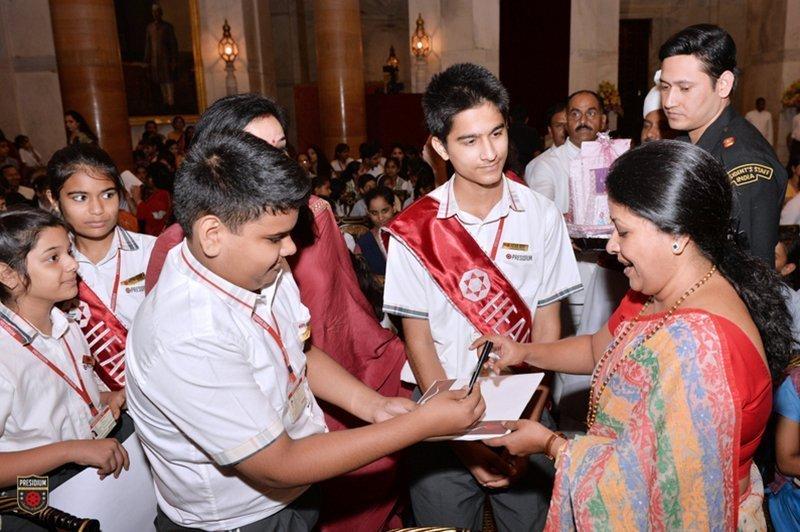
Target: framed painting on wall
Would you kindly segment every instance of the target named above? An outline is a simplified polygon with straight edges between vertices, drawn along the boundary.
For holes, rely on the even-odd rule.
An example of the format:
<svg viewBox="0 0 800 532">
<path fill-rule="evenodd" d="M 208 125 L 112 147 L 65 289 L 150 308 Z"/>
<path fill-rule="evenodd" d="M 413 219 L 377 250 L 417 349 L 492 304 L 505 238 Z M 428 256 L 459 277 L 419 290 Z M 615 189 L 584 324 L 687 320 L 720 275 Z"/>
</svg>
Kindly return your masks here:
<svg viewBox="0 0 800 532">
<path fill-rule="evenodd" d="M 148 120 L 154 120 L 158 123 L 169 123 L 173 116 L 181 115 L 189 122 L 194 122 L 205 107 L 205 95 L 200 44 L 200 32 L 198 0 L 114 0 L 117 26 L 130 121 L 132 126 L 144 124 Z"/>
</svg>

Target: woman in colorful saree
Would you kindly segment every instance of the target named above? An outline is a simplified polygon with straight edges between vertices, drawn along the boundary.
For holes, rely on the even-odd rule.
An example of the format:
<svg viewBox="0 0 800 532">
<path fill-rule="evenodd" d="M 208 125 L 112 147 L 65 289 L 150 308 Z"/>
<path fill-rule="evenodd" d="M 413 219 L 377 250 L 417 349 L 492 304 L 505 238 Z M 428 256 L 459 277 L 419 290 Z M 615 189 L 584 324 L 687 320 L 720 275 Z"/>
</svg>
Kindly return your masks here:
<svg viewBox="0 0 800 532">
<path fill-rule="evenodd" d="M 610 211 L 615 228 L 606 248 L 624 265 L 631 289 L 604 328 L 592 335 L 574 337 L 547 344 L 517 344 L 507 338 L 487 337 L 475 342 L 494 341 L 496 353 L 489 365 L 495 371 L 522 363 L 564 373 L 592 374 L 587 434 L 568 439 L 528 419 L 507 424 L 513 432 L 485 443 L 505 447 L 515 456 L 543 452 L 555 459 L 557 472 L 547 525 L 547 530 L 767 530 L 762 508 L 763 486 L 753 459 L 771 411 L 772 380 L 790 359 L 791 321 L 782 300 L 778 276 L 764 264 L 740 251 L 731 228 L 732 187 L 721 165 L 704 150 L 680 141 L 657 141 L 628 152 L 615 161 L 607 180 Z"/>
</svg>

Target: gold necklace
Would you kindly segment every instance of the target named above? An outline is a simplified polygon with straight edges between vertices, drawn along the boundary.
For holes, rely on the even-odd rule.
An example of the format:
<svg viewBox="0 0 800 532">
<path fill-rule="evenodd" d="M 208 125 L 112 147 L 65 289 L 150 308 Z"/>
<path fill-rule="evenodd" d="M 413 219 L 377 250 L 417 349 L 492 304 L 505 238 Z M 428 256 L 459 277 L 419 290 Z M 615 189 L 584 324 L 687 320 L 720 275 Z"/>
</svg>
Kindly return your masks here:
<svg viewBox="0 0 800 532">
<path fill-rule="evenodd" d="M 633 320 L 627 323 L 623 331 L 612 342 L 601 357 L 592 374 L 590 389 L 589 411 L 587 415 L 587 430 L 591 428 L 596 419 L 600 398 L 610 381 L 624 361 L 660 330 L 683 302 L 698 289 L 707 282 L 716 271 L 716 265 L 713 265 L 707 274 L 686 291 L 672 306 L 653 328 L 648 331 L 635 347 L 628 350 L 626 354 L 618 359 L 596 392 L 596 385 L 601 372 L 612 352 L 620 345 L 643 315 L 653 300 L 652 295 Z"/>
</svg>

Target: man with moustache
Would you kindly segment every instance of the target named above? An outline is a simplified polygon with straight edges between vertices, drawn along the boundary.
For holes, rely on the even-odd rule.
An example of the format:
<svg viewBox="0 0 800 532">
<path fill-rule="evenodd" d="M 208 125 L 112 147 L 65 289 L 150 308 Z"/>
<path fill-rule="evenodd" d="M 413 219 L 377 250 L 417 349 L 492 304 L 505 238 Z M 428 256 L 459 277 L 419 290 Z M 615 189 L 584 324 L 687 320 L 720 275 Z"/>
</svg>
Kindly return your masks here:
<svg viewBox="0 0 800 532">
<path fill-rule="evenodd" d="M 687 133 L 679 139 L 692 142 L 714 155 L 723 165 L 734 187 L 733 224 L 732 229 L 742 243 L 749 246 L 750 253 L 774 265 L 774 248 L 778 241 L 779 218 L 787 182 L 787 174 L 767 141 L 756 128 L 736 112 L 730 102 L 739 73 L 736 62 L 736 46 L 730 35 L 722 28 L 708 23 L 688 27 L 669 38 L 661 47 L 659 54 L 661 62 L 661 99 L 663 108 L 671 128 Z"/>
<path fill-rule="evenodd" d="M 525 174 L 525 180 L 529 187 L 553 201 L 562 213 L 567 213 L 569 206 L 569 170 L 570 162 L 579 156 L 582 141 L 595 141 L 598 133 L 606 128 L 606 119 L 600 98 L 595 92 L 588 90 L 580 90 L 569 96 L 565 110 L 567 140 L 562 145 L 549 149 L 528 164 Z M 551 134 L 556 142 L 557 136 L 557 112 L 550 121 Z"/>
</svg>

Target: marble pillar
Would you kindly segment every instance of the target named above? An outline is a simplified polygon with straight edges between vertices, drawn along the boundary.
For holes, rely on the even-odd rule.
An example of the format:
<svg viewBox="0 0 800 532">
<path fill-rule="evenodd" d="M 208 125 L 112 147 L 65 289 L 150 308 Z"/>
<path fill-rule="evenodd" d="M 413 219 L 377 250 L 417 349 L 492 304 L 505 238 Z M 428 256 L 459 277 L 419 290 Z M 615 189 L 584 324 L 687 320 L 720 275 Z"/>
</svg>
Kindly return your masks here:
<svg viewBox="0 0 800 532">
<path fill-rule="evenodd" d="M 752 23 L 748 26 L 746 43 L 737 43 L 739 59 L 743 72 L 736 90 L 740 93 L 741 105 L 740 109 L 742 113 L 754 108 L 755 98 L 764 97 L 767 103 L 767 110 L 773 114 L 774 136 L 774 147 L 779 158 L 783 162 L 788 161 L 788 151 L 786 139 L 791 130 L 791 121 L 795 113 L 794 109 L 784 109 L 780 102 L 783 92 L 791 83 L 800 78 L 800 3 L 789 0 L 747 0 L 747 17 Z"/>
<path fill-rule="evenodd" d="M 333 153 L 336 143 L 347 142 L 353 150 L 366 140 L 366 123 L 361 25 L 358 0 L 314 0 L 314 24 L 316 41 L 317 79 L 319 95 L 320 123 L 322 135 L 322 149 L 327 153 Z"/>
<path fill-rule="evenodd" d="M 582 89 L 597 90 L 600 81 L 609 81 L 617 85 L 618 81 L 618 59 L 620 0 L 571 0 L 570 43 L 569 93 Z"/>
<path fill-rule="evenodd" d="M 72 109 L 82 114 L 98 136 L 100 146 L 107 151 L 121 170 L 131 168 L 132 160 L 129 122 L 113 0 L 50 0 L 53 35 L 63 109 Z"/>
<path fill-rule="evenodd" d="M 66 137 L 63 122 L 63 114 L 48 0 L 7 0 L 0 3 L 0 95 L 0 128 L 10 139 L 19 134 L 28 135 L 34 146 L 46 161 L 53 152 L 66 144 Z"/>
<path fill-rule="evenodd" d="M 408 44 L 416 28 L 416 20 L 420 13 L 425 21 L 425 28 L 432 40 L 432 51 L 427 60 L 427 68 L 412 80 L 412 92 L 424 92 L 430 77 L 456 63 L 469 62 L 484 66 L 494 74 L 499 76 L 499 59 L 500 11 L 499 0 L 409 0 L 408 6 L 409 28 Z"/>
</svg>

